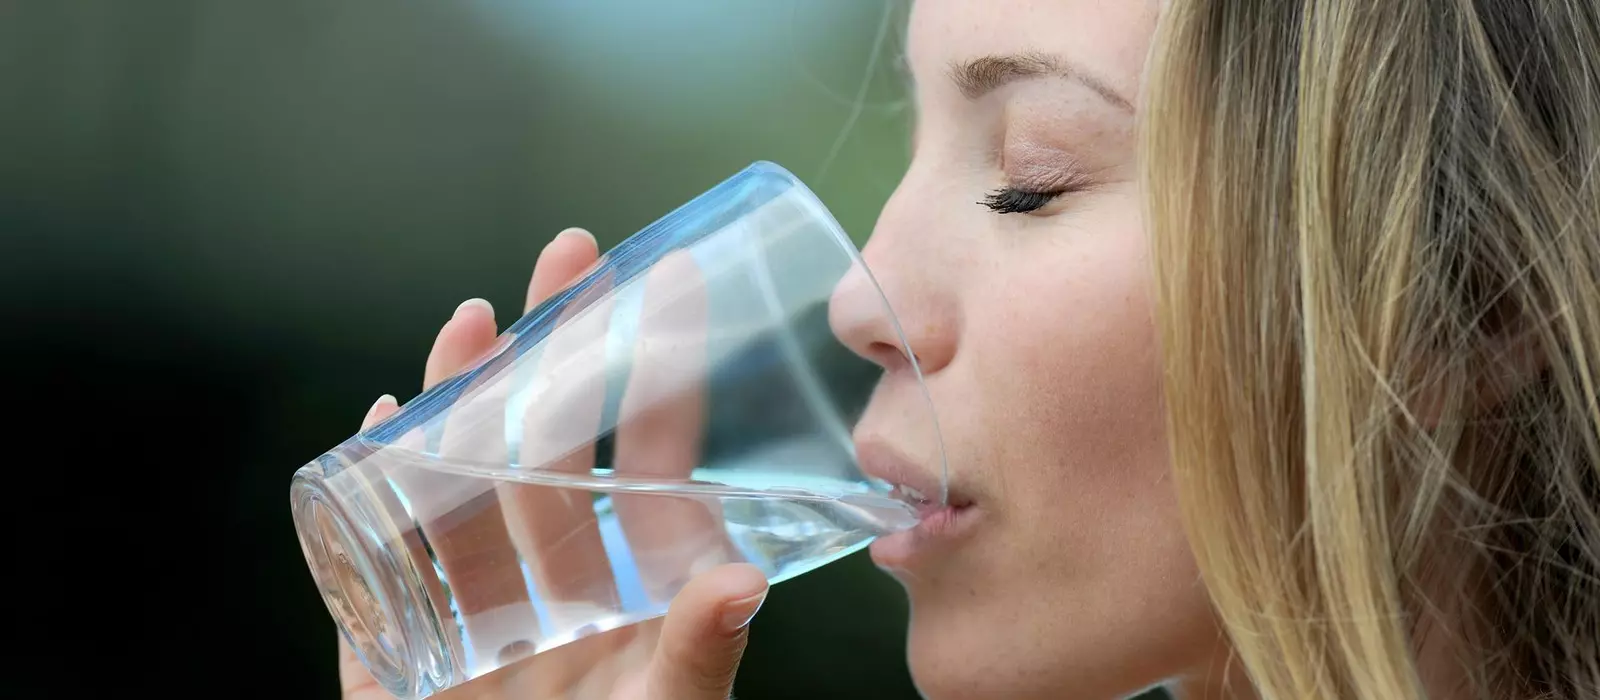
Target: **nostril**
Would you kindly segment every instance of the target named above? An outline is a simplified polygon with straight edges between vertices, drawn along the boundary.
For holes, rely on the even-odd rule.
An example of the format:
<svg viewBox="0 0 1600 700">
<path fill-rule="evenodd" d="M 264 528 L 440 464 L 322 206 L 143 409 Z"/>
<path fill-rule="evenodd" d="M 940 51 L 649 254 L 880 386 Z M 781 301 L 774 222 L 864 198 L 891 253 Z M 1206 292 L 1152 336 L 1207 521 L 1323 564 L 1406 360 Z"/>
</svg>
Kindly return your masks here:
<svg viewBox="0 0 1600 700">
<path fill-rule="evenodd" d="M 874 341 L 866 347 L 866 358 L 891 372 L 908 368 L 911 364 L 901 348 L 894 344 L 878 341 Z"/>
<path fill-rule="evenodd" d="M 893 309 L 883 289 L 860 266 L 852 268 L 836 285 L 828 302 L 828 319 L 830 328 L 837 339 L 854 353 L 888 371 L 912 369 L 913 363 L 925 373 L 936 371 L 953 351 L 955 324 L 950 322 L 949 311 L 937 296 L 926 294 L 907 294 L 905 308 Z"/>
</svg>

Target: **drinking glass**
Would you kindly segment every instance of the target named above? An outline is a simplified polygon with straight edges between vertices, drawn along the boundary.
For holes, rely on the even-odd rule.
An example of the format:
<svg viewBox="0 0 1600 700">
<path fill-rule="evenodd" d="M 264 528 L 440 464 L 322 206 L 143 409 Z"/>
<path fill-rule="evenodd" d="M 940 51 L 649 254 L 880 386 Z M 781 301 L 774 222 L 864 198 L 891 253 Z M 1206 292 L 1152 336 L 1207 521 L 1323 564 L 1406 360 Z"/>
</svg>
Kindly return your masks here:
<svg viewBox="0 0 1600 700">
<path fill-rule="evenodd" d="M 672 598 L 694 574 L 724 562 L 750 562 L 776 584 L 857 551 L 878 536 L 913 527 L 924 510 L 944 503 L 944 456 L 927 391 L 888 303 L 834 217 L 804 184 L 776 164 L 757 162 L 630 237 L 573 282 L 507 328 L 487 355 L 296 471 L 290 488 L 294 523 L 313 577 L 343 635 L 378 682 L 399 698 L 420 698 L 583 638 L 662 616 Z M 865 330 L 910 366 L 897 374 L 895 409 L 867 411 L 872 395 L 888 385 L 884 369 L 845 346 L 839 338 Z M 869 474 L 856 447 L 868 415 L 874 427 L 896 436 L 895 466 Z"/>
</svg>

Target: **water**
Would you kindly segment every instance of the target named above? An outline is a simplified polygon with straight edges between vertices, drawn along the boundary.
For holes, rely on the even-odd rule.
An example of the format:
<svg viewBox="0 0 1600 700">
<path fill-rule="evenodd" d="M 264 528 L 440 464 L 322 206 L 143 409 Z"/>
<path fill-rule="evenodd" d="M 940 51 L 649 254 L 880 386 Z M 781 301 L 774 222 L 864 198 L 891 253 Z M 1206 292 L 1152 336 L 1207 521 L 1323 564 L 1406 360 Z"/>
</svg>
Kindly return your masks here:
<svg viewBox="0 0 1600 700">
<path fill-rule="evenodd" d="M 854 480 L 797 476 L 792 465 L 766 479 L 760 469 L 740 466 L 737 484 L 713 483 L 731 472 L 697 470 L 686 479 L 627 478 L 593 471 L 521 470 L 449 462 L 406 450 L 383 448 L 354 460 L 323 460 L 332 477 L 296 482 L 296 519 L 316 523 L 304 544 L 328 603 L 356 648 L 390 691 L 409 687 L 419 697 L 582 638 L 660 616 L 690 577 L 721 562 L 748 562 L 761 568 L 773 583 L 800 575 L 861 549 L 875 537 L 914 526 L 917 515 L 906 503 Z"/>
</svg>

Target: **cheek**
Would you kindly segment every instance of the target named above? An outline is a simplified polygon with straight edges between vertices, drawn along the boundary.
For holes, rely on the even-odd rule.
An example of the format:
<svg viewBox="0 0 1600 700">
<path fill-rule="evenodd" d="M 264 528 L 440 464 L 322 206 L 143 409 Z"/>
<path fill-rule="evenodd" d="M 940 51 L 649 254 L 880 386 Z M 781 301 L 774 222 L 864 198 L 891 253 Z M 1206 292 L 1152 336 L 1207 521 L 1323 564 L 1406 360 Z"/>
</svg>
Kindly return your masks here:
<svg viewBox="0 0 1600 700">
<path fill-rule="evenodd" d="M 1142 511 L 1167 506 L 1147 499 L 1167 490 L 1164 420 L 1144 237 L 1135 226 L 1108 224 L 1042 234 L 1063 237 L 1010 250 L 1014 284 L 978 303 L 995 310 L 969 312 L 968 318 L 989 320 L 990 328 L 971 328 L 968 335 L 987 346 L 973 353 L 977 377 L 1008 386 L 990 399 L 1001 403 L 993 430 L 1013 438 L 995 446 L 1001 452 L 1014 452 L 1001 461 L 1008 502 L 1027 503 L 1044 490 L 1060 495 L 1077 493 L 1082 506 L 1108 512 L 1136 506 Z M 1078 522 L 1093 515 L 1086 513 L 1068 516 Z"/>
<path fill-rule="evenodd" d="M 985 502 L 985 539 L 961 577 L 953 577 L 934 604 L 919 607 L 911 638 L 913 666 L 920 679 L 956 687 L 974 680 L 954 670 L 965 658 L 991 661 L 994 696 L 1024 697 L 1023 688 L 1079 687 L 1085 697 L 1114 695 L 1157 680 L 1194 662 L 1216 636 L 1182 529 L 1171 479 L 1144 237 L 1135 224 L 1083 218 L 1069 229 L 1033 232 L 993 254 L 1006 274 L 1008 285 L 969 285 L 965 294 L 961 380 L 971 391 L 961 411 L 982 434 L 973 443 L 995 499 Z"/>
<path fill-rule="evenodd" d="M 1104 221 L 1041 234 L 1057 237 L 1018 244 L 1006 266 L 1015 285 L 984 292 L 989 298 L 973 300 L 987 309 L 968 309 L 967 318 L 978 320 L 965 334 L 981 347 L 972 347 L 973 372 L 983 398 L 990 467 L 1000 496 L 996 515 L 1003 525 L 1005 558 L 1042 574 L 1034 584 L 1126 612 L 1129 597 L 1152 599 L 1171 597 L 1159 580 L 1189 586 L 1195 579 L 1171 479 L 1145 238 L 1135 224 Z"/>
</svg>

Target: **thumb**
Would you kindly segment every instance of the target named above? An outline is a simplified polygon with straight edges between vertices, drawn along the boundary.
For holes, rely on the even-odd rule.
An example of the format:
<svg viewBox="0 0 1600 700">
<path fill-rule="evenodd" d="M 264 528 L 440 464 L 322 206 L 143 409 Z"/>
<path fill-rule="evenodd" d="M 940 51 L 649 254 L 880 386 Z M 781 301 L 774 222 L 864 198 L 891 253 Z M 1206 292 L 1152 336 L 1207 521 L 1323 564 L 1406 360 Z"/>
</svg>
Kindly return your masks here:
<svg viewBox="0 0 1600 700">
<path fill-rule="evenodd" d="M 764 602 L 768 589 L 766 577 L 757 567 L 747 564 L 731 564 L 717 567 L 697 576 L 674 598 L 665 621 L 657 648 L 648 673 L 646 697 L 650 700 L 726 700 L 731 692 L 734 676 L 745 648 L 749 623 Z"/>
</svg>

